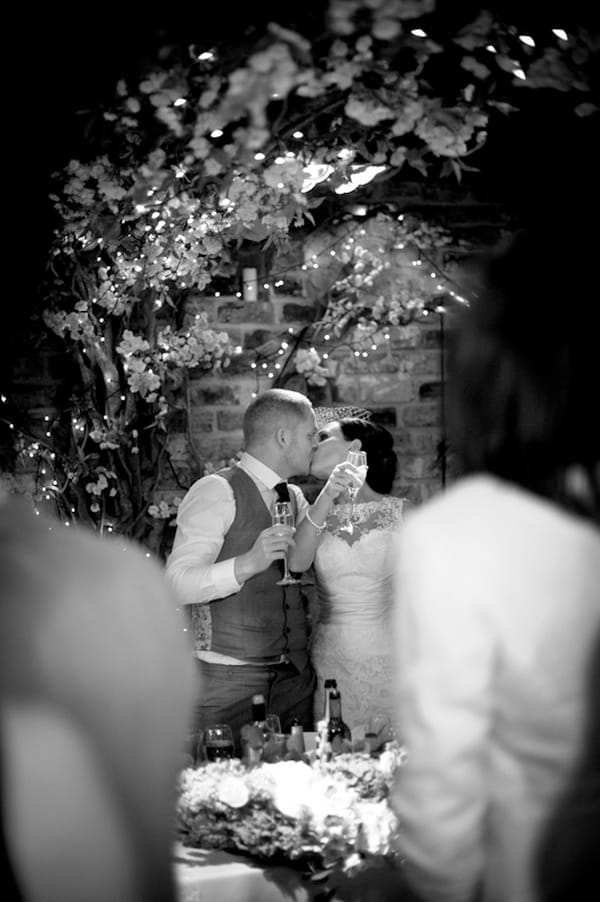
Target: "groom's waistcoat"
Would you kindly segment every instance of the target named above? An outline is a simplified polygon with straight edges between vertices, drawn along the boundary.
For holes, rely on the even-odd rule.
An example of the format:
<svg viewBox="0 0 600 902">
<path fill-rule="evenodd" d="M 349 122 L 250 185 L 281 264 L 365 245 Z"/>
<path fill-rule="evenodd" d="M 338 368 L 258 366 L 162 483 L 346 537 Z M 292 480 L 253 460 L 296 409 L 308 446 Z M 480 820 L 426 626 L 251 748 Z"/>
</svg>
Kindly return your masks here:
<svg viewBox="0 0 600 902">
<path fill-rule="evenodd" d="M 211 637 L 210 650 L 241 659 L 272 659 L 284 653 L 301 670 L 307 663 L 307 637 L 305 612 L 298 585 L 279 586 L 275 583 L 282 577 L 276 560 L 264 571 L 248 579 L 237 593 L 210 602 Z M 251 549 L 259 533 L 272 524 L 271 514 L 267 509 L 260 493 L 252 479 L 240 468 L 235 467 L 218 473 L 230 483 L 235 498 L 235 516 L 216 561 L 220 561 L 243 554 Z"/>
</svg>

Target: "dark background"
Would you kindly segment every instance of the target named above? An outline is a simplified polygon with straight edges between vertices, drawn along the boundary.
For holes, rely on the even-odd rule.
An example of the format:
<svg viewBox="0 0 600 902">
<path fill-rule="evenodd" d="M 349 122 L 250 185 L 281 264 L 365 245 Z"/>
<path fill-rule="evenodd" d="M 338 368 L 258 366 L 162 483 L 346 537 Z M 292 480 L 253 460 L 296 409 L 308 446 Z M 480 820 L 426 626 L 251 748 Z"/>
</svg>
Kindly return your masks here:
<svg viewBox="0 0 600 902">
<path fill-rule="evenodd" d="M 6 366 L 15 335 L 23 330 L 47 254 L 51 224 L 48 197 L 51 175 L 84 147 L 83 128 L 86 112 L 111 99 L 118 78 L 136 77 L 165 42 L 201 43 L 222 42 L 234 44 L 261 33 L 270 19 L 297 29 L 314 38 L 322 31 L 325 0 L 236 3 L 226 0 L 211 3 L 173 4 L 173 11 L 125 1 L 85 5 L 58 4 L 40 9 L 24 4 L 5 14 L 3 104 L 5 163 L 3 169 L 4 221 L 4 338 L 8 340 L 1 358 Z M 541 99 L 537 90 L 532 113 L 508 119 L 478 159 L 485 172 L 472 178 L 485 181 L 499 195 L 525 212 L 545 210 L 550 216 L 558 201 L 578 197 L 583 215 L 598 216 L 593 199 L 598 196 L 597 160 L 600 154 L 596 122 L 563 117 L 555 98 Z M 590 22 L 592 4 L 565 0 L 559 4 L 520 1 L 513 3 L 491 2 L 483 5 L 517 15 L 520 22 L 535 27 Z M 475 3 L 438 0 L 436 16 L 447 17 L 449 24 L 469 22 L 481 6 Z"/>
</svg>

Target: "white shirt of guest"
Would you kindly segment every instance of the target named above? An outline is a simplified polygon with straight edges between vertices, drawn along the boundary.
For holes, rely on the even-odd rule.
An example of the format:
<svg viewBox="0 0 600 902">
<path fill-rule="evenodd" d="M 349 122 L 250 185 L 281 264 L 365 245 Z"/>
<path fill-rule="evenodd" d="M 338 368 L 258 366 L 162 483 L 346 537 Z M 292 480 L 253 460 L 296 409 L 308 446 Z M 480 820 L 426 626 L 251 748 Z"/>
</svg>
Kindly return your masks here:
<svg viewBox="0 0 600 902">
<path fill-rule="evenodd" d="M 470 902 L 480 884 L 484 902 L 535 902 L 535 849 L 542 827 L 570 777 L 583 729 L 587 661 L 600 624 L 600 531 L 587 521 L 517 487 L 483 474 L 458 480 L 453 487 L 408 515 L 397 544 L 396 602 L 394 612 L 396 659 L 397 723 L 408 753 L 406 763 L 398 772 L 391 800 L 400 821 L 404 871 L 416 893 L 431 902 Z"/>
<path fill-rule="evenodd" d="M 201 478 L 192 485 L 179 506 L 177 517 L 177 528 L 172 551 L 167 561 L 166 571 L 183 604 L 205 604 L 238 592 L 242 586 L 235 577 L 235 557 L 220 561 L 216 561 L 235 516 L 236 508 L 233 490 L 227 479 L 215 473 Z M 274 486 L 282 481 L 279 475 L 252 455 L 244 453 L 237 464 L 254 482 L 269 511 L 277 497 Z M 290 492 L 294 493 L 297 510 L 297 524 L 302 520 L 308 507 L 308 503 L 299 487 L 289 484 Z M 245 662 L 209 650 L 195 653 L 204 660 L 221 663 L 238 664 Z"/>
</svg>

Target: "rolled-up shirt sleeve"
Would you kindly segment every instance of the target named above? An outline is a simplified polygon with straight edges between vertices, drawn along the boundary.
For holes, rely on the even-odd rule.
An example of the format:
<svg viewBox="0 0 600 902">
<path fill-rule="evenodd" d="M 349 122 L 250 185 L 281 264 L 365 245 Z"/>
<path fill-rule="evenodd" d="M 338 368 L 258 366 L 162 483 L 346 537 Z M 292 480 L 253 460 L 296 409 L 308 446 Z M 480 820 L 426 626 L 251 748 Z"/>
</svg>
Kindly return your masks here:
<svg viewBox="0 0 600 902">
<path fill-rule="evenodd" d="M 294 494 L 296 502 L 296 527 L 305 517 L 309 507 L 309 503 L 300 488 L 290 484 L 290 489 Z"/>
<path fill-rule="evenodd" d="M 183 604 L 206 603 L 238 592 L 241 587 L 234 573 L 235 557 L 216 562 L 225 538 L 235 516 L 235 503 L 232 490 L 227 480 L 215 473 L 200 479 L 193 485 L 180 504 L 177 516 L 177 527 L 172 550 L 166 564 L 166 573 Z"/>
</svg>

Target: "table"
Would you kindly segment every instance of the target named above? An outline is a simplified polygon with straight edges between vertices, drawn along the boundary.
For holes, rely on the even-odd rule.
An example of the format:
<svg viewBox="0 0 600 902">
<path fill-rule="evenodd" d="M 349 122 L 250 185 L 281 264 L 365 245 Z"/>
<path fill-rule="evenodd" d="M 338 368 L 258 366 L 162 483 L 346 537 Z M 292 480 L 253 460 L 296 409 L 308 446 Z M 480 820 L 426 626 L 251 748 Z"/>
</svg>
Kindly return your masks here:
<svg viewBox="0 0 600 902">
<path fill-rule="evenodd" d="M 365 902 L 374 898 L 381 902 L 409 902 L 403 889 L 401 875 L 397 869 L 381 868 L 359 874 L 351 880 L 345 877 L 335 877 L 336 890 L 333 896 L 327 896 L 332 888 L 331 882 L 311 882 L 304 880 L 299 872 L 293 869 L 279 866 L 271 867 L 253 863 L 250 859 L 222 851 L 191 848 L 177 842 L 174 853 L 174 868 L 178 902 L 317 902 L 318 898 L 328 898 L 330 902 Z M 374 888 L 378 893 L 373 896 Z"/>
<path fill-rule="evenodd" d="M 178 902 L 312 902 L 318 891 L 318 884 L 314 889 L 292 868 L 261 866 L 242 856 L 236 856 L 223 851 L 191 848 L 177 842 L 174 855 L 174 867 Z"/>
</svg>

